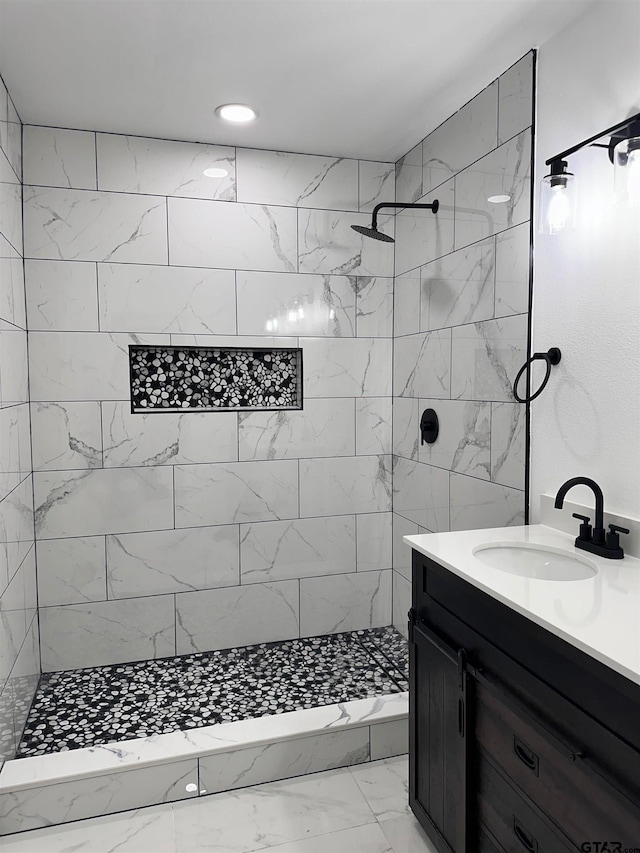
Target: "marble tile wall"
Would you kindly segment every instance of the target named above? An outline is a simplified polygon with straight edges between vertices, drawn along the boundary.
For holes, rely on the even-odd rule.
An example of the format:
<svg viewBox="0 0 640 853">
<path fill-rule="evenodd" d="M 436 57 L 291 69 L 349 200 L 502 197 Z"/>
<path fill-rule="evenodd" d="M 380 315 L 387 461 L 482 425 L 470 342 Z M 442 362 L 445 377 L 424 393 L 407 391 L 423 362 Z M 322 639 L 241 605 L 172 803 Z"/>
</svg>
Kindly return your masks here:
<svg viewBox="0 0 640 853">
<path fill-rule="evenodd" d="M 24 212 L 27 315 L 29 325 L 38 580 L 43 668 L 47 671 L 391 624 L 391 409 L 393 314 L 393 250 L 359 236 L 348 226 L 367 223 L 376 202 L 394 200 L 394 164 L 292 154 L 27 126 L 24 135 Z M 303 348 L 303 411 L 130 414 L 128 345 L 299 347 Z M 228 170 L 224 179 L 204 178 L 203 169 L 214 166 Z M 513 474 L 505 458 L 495 459 L 506 480 Z"/>
<path fill-rule="evenodd" d="M 525 407 L 515 402 L 510 387 L 526 356 L 528 319 L 533 79 L 533 53 L 529 53 L 408 152 L 396 165 L 396 201 L 440 201 L 438 214 L 417 210 L 399 211 L 395 224 L 393 418 L 393 624 L 406 634 L 406 613 L 411 601 L 411 554 L 401 540 L 404 535 L 524 523 L 525 498 Z M 419 421 L 424 408 L 436 409 L 441 431 L 435 444 L 420 444 Z M 497 196 L 507 197 L 505 202 L 491 201 Z"/>
<path fill-rule="evenodd" d="M 36 572 L 33 517 L 32 476 L 25 295 L 23 265 L 22 208 L 22 125 L 10 95 L 0 77 L 0 762 L 13 756 L 26 719 L 40 671 L 36 589 Z"/>
</svg>

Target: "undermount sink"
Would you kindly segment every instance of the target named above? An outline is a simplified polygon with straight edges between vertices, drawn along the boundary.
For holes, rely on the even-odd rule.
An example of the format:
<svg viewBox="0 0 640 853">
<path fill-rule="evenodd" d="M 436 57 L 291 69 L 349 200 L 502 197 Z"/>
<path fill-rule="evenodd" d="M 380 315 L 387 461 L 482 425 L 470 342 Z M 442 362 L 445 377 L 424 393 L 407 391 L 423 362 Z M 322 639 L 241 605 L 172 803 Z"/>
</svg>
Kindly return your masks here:
<svg viewBox="0 0 640 853">
<path fill-rule="evenodd" d="M 589 561 L 580 558 L 569 552 L 543 545 L 504 542 L 482 544 L 473 549 L 474 557 L 495 569 L 517 576 L 550 581 L 560 581 L 581 580 L 591 578 L 597 573 L 597 568 Z"/>
</svg>

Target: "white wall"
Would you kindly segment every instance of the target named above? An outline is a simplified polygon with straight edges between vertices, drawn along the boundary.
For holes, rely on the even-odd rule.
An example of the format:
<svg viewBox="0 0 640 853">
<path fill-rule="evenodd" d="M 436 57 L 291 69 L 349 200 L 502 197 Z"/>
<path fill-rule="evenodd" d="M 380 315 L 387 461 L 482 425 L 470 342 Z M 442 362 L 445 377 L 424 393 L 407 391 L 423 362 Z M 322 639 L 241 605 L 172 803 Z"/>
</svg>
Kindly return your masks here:
<svg viewBox="0 0 640 853">
<path fill-rule="evenodd" d="M 640 518 L 640 210 L 622 210 L 613 206 L 613 169 L 603 149 L 587 148 L 569 158 L 569 167 L 579 182 L 579 218 L 575 232 L 552 237 L 535 234 L 533 345 L 535 352 L 559 345 L 564 355 L 546 391 L 532 405 L 531 495 L 532 521 L 539 520 L 539 494 L 552 493 L 569 477 L 584 475 L 594 478 L 604 489 L 606 508 L 620 514 Z M 543 161 L 640 110 L 640 3 L 598 2 L 572 26 L 540 47 L 538 61 L 537 176 L 548 173 Z M 582 488 L 572 493 L 571 500 L 592 502 L 589 491 Z"/>
</svg>

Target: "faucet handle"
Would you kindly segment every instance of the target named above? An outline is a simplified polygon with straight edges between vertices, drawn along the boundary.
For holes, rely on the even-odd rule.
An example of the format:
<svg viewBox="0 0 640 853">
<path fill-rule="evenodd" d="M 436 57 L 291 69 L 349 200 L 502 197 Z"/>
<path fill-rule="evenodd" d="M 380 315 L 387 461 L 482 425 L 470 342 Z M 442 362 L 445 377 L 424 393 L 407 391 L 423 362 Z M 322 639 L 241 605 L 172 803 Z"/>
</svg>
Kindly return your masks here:
<svg viewBox="0 0 640 853">
<path fill-rule="evenodd" d="M 613 524 L 608 524 L 609 531 L 606 535 L 606 547 L 609 549 L 620 549 L 619 537 L 619 533 L 629 534 L 629 529 Z"/>
<path fill-rule="evenodd" d="M 591 541 L 592 537 L 592 528 L 590 522 L 590 518 L 581 514 L 573 513 L 572 517 L 579 519 L 583 522 L 580 526 L 580 529 L 578 539 L 585 541 Z"/>
<path fill-rule="evenodd" d="M 611 533 L 619 532 L 622 533 L 629 534 L 630 530 L 626 528 L 613 524 L 609 524 L 608 526 Z"/>
</svg>

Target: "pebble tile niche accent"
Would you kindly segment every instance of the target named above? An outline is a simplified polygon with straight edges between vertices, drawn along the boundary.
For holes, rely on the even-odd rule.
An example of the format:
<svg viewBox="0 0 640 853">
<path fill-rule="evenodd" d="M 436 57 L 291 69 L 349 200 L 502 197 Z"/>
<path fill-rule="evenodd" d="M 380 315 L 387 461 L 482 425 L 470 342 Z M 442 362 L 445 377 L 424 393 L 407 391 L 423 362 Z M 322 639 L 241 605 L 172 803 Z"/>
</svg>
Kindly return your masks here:
<svg viewBox="0 0 640 853">
<path fill-rule="evenodd" d="M 46 674 L 42 675 L 18 752 L 19 758 L 86 747 L 133 738 L 282 713 L 408 690 L 408 643 L 392 626 L 153 660 Z"/>
<path fill-rule="evenodd" d="M 133 345 L 129 347 L 132 413 L 234 410 L 302 410 L 302 350 L 298 348 L 268 348 L 160 347 Z"/>
</svg>

